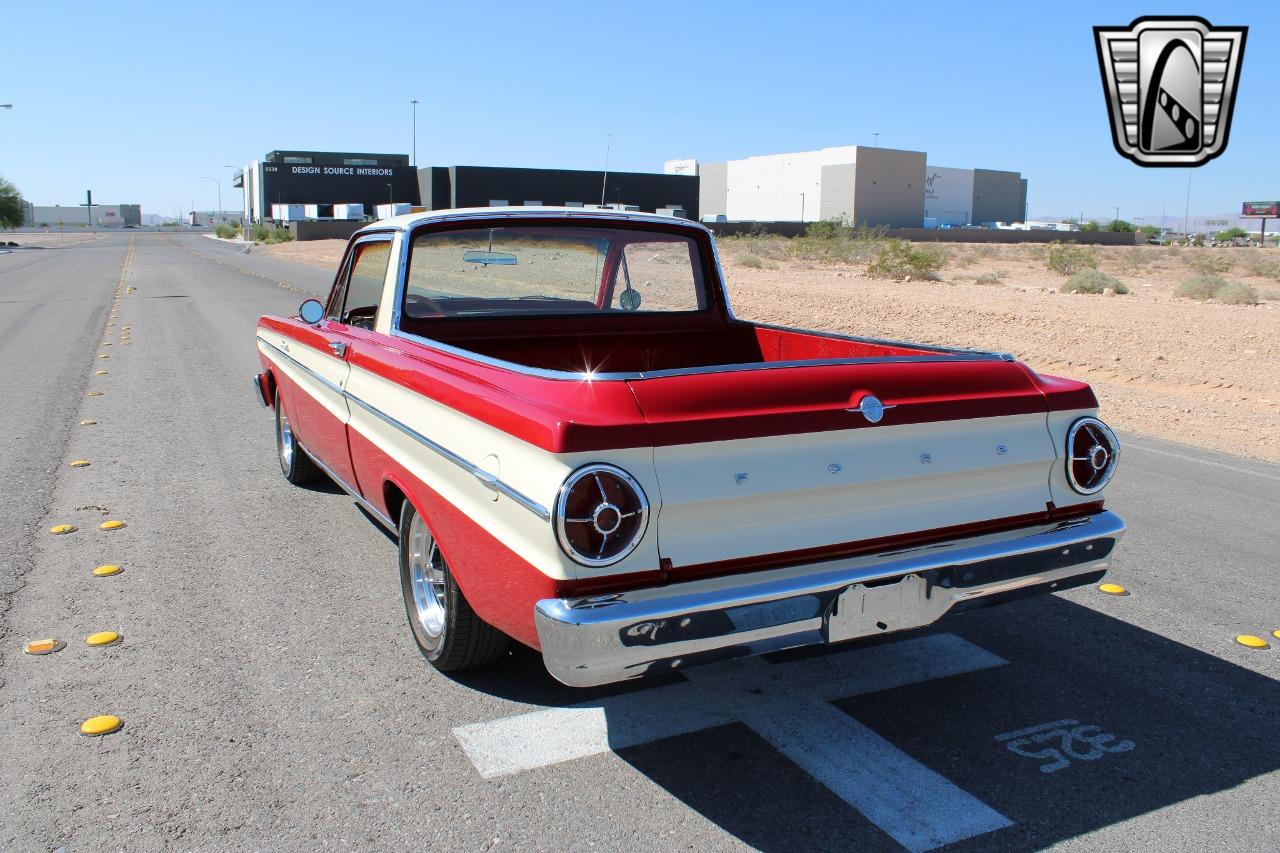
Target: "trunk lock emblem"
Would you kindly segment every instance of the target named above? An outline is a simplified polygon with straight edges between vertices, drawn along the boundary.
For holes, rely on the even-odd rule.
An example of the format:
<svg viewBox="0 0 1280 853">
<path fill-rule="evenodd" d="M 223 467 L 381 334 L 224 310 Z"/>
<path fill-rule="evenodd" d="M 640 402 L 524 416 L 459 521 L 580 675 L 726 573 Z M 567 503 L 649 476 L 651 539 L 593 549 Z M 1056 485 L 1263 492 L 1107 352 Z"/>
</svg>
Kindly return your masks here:
<svg viewBox="0 0 1280 853">
<path fill-rule="evenodd" d="M 861 398 L 857 406 L 846 411 L 861 413 L 870 424 L 879 423 L 883 418 L 885 411 L 896 407 L 896 405 L 885 405 L 877 396 L 870 394 L 865 394 Z"/>
</svg>

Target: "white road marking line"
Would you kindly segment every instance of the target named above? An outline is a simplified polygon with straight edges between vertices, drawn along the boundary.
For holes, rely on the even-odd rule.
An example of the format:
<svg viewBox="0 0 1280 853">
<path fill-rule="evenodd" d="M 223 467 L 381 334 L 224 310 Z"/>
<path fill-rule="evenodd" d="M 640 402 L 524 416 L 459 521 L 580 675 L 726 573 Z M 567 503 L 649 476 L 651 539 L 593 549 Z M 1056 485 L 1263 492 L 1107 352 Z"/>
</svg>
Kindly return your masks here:
<svg viewBox="0 0 1280 853">
<path fill-rule="evenodd" d="M 776 665 L 753 658 L 688 671 L 689 681 L 564 708 L 553 708 L 454 728 L 454 734 L 483 778 L 500 777 L 734 722 L 743 722 L 909 850 L 921 851 L 1012 825 L 1009 820 L 909 756 L 854 719 L 830 705 L 830 701 L 1003 665 L 1007 661 L 953 634 L 938 634 L 849 652 Z"/>
<path fill-rule="evenodd" d="M 1136 443 L 1130 439 L 1126 439 L 1122 445 L 1123 449 L 1137 449 L 1145 452 L 1172 457 L 1185 461 L 1195 462 L 1204 465 L 1211 466 L 1275 481 L 1280 481 L 1280 475 L 1263 472 L 1210 460 L 1206 460 L 1187 455 L 1155 448 Z"/>
</svg>

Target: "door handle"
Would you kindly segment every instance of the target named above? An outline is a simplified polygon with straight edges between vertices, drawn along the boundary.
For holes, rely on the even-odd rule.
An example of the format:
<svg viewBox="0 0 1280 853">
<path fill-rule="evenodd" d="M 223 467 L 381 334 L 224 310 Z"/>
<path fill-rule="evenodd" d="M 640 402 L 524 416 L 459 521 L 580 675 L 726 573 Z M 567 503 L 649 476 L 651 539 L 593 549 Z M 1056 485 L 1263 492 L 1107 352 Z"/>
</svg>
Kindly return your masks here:
<svg viewBox="0 0 1280 853">
<path fill-rule="evenodd" d="M 340 358 L 345 357 L 345 354 L 348 348 L 348 344 L 344 342 L 330 342 L 326 345 Z"/>
</svg>

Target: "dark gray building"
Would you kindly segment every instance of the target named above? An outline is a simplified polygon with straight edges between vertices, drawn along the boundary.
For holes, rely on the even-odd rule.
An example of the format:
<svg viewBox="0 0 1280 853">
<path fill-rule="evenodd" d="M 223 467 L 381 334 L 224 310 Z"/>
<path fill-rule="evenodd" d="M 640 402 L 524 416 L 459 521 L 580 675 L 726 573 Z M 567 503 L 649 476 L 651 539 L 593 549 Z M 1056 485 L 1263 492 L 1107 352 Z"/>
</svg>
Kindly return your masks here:
<svg viewBox="0 0 1280 853">
<path fill-rule="evenodd" d="M 419 195 L 424 206 L 430 209 L 500 206 L 567 205 L 571 206 L 600 204 L 603 190 L 604 203 L 633 205 L 642 211 L 654 212 L 662 208 L 682 208 L 688 217 L 696 219 L 699 215 L 699 180 L 698 176 L 602 171 L 468 166 L 441 166 L 420 169 L 418 173 Z"/>
<path fill-rule="evenodd" d="M 276 150 L 268 153 L 262 160 L 251 163 L 233 177 L 233 186 L 244 190 L 244 211 L 254 222 L 272 219 L 272 205 L 281 204 L 331 206 L 341 204 L 363 204 L 367 214 L 372 214 L 378 204 L 393 203 L 419 204 L 417 171 L 410 163 L 408 154 Z"/>
</svg>

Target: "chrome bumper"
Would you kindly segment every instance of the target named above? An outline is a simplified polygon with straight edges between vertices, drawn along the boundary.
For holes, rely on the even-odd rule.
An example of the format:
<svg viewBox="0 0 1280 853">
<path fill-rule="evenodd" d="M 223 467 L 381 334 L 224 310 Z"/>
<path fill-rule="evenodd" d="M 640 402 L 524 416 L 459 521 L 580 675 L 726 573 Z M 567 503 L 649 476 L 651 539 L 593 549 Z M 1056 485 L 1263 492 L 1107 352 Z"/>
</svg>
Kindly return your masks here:
<svg viewBox="0 0 1280 853">
<path fill-rule="evenodd" d="M 1126 528 L 1121 518 L 1107 510 L 1090 516 L 898 551 L 775 570 L 676 583 L 613 594 L 574 599 L 543 599 L 535 605 L 535 620 L 547 669 L 559 680 L 571 686 L 595 686 L 712 661 L 799 646 L 837 642 L 931 624 L 952 609 L 996 602 L 999 598 L 1059 590 L 1098 580 L 1109 567 L 1112 550 Z"/>
</svg>

